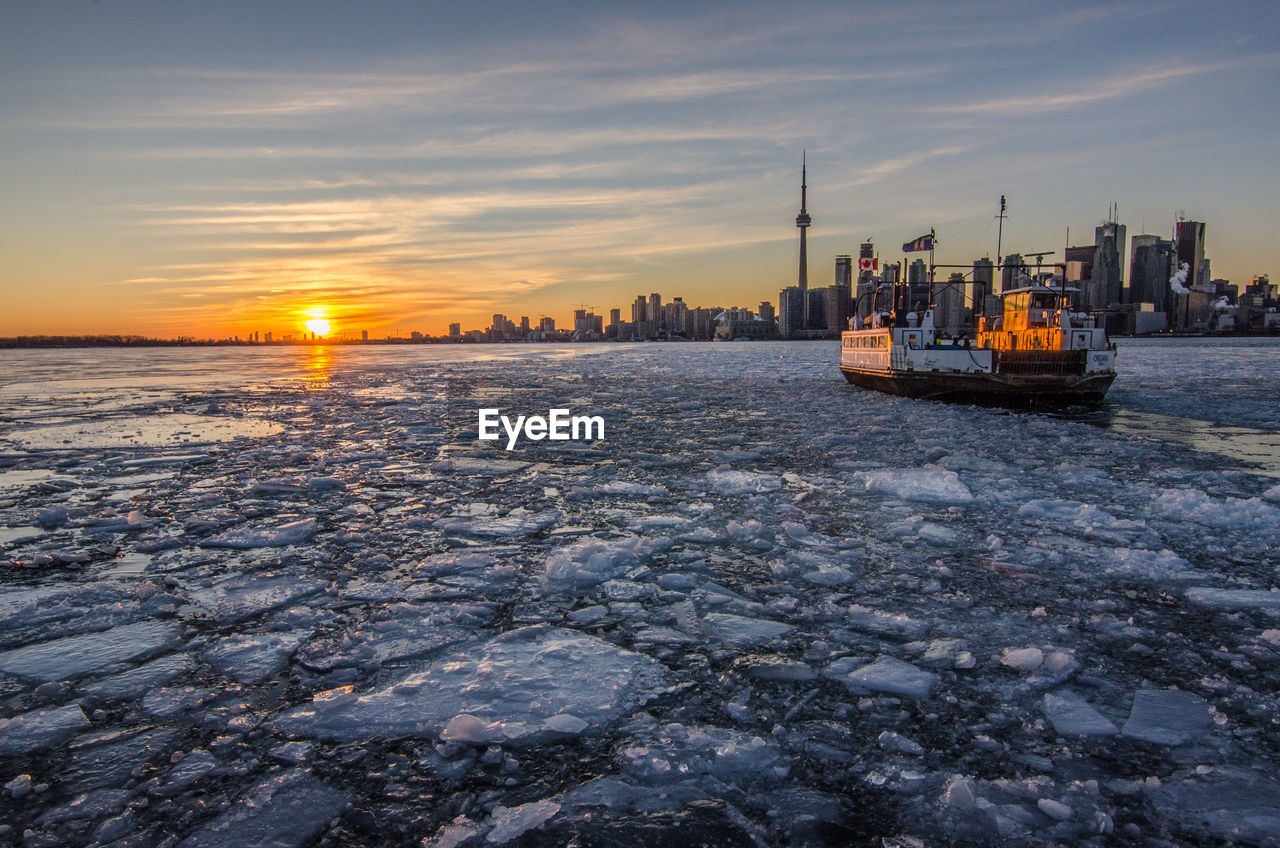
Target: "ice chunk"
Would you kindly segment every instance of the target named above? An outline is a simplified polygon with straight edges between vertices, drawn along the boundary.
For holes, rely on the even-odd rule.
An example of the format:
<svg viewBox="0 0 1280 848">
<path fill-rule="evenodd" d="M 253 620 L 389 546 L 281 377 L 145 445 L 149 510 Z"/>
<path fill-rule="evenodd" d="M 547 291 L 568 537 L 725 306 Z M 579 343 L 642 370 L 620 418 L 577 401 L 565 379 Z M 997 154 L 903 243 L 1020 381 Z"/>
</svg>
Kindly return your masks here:
<svg viewBox="0 0 1280 848">
<path fill-rule="evenodd" d="M 922 756 L 926 753 L 924 747 L 907 737 L 892 731 L 882 731 L 877 740 L 879 746 L 886 750 L 913 756 Z"/>
<path fill-rule="evenodd" d="M 721 613 L 709 613 L 703 618 L 715 634 L 732 647 L 743 648 L 767 642 L 792 632 L 794 628 L 790 625 L 766 619 L 759 619 Z"/>
<path fill-rule="evenodd" d="M 490 476 L 503 476 L 521 471 L 529 467 L 530 463 L 512 460 L 494 459 L 478 457 L 454 456 L 442 460 L 433 465 L 433 470 L 439 472 L 450 472 L 467 475 Z"/>
<path fill-rule="evenodd" d="M 128 699 L 135 698 L 151 687 L 172 681 L 185 675 L 195 666 L 189 655 L 178 653 L 169 656 L 158 658 L 129 671 L 83 685 L 80 689 L 87 694 L 103 698 Z"/>
<path fill-rule="evenodd" d="M 658 553 L 667 551 L 672 544 L 670 539 L 634 536 L 618 540 L 589 539 L 554 551 L 548 556 L 541 582 L 548 593 L 588 588 L 620 576 Z"/>
<path fill-rule="evenodd" d="M 779 657 L 753 659 L 746 664 L 746 674 L 753 679 L 792 682 L 804 682 L 816 679 L 818 675 L 814 669 L 805 663 L 794 661 Z"/>
<path fill-rule="evenodd" d="M 1006 648 L 1003 653 L 1000 660 L 1002 665 L 1024 673 L 1029 673 L 1039 668 L 1044 658 L 1043 653 L 1039 648 L 1029 647 L 1020 649 Z"/>
<path fill-rule="evenodd" d="M 595 491 L 602 495 L 647 498 L 663 498 L 668 496 L 669 492 L 665 487 L 658 485 L 647 485 L 630 481 L 615 480 L 598 487 Z"/>
<path fill-rule="evenodd" d="M 1066 690 L 1057 693 L 1047 692 L 1042 700 L 1042 711 L 1053 725 L 1056 732 L 1064 736 L 1086 735 L 1097 736 L 1114 736 L 1118 731 L 1115 725 L 1099 713 L 1096 709 L 1080 696 L 1072 692 Z"/>
<path fill-rule="evenodd" d="M 534 742 L 550 736 L 543 723 L 562 713 L 571 713 L 595 729 L 650 697 L 665 682 L 665 669 L 658 661 L 616 647 L 584 633 L 543 626 L 515 630 L 433 662 L 427 669 L 363 695 L 337 693 L 286 713 L 271 722 L 277 730 L 315 738 L 341 740 L 379 736 L 436 736 L 455 718 L 464 714 L 500 729 L 505 740 Z"/>
<path fill-rule="evenodd" d="M 457 817 L 448 824 L 441 826 L 434 836 L 424 839 L 421 844 L 421 848 L 458 848 L 465 845 L 477 845 L 476 839 L 480 836 L 483 831 L 479 825 L 463 815 Z"/>
<path fill-rule="evenodd" d="M 857 629 L 888 636 L 918 638 L 927 631 L 927 625 L 902 614 L 895 614 L 865 607 L 855 603 L 848 609 L 847 624 Z"/>
<path fill-rule="evenodd" d="M 233 623 L 288 604 L 321 591 L 326 584 L 316 578 L 301 578 L 286 574 L 270 576 L 237 575 L 222 581 L 211 587 L 192 591 L 190 597 L 193 603 L 209 611 L 220 624 Z"/>
<path fill-rule="evenodd" d="M 564 516 L 560 510 L 547 510 L 535 513 L 519 512 L 514 511 L 500 518 L 475 520 L 453 517 L 443 519 L 436 523 L 437 527 L 447 533 L 488 538 L 501 538 L 514 539 L 538 533 L 554 525 Z"/>
<path fill-rule="evenodd" d="M 423 578 L 434 578 L 449 576 L 492 568 L 498 562 L 492 554 L 472 551 L 460 551 L 437 554 L 427 557 L 414 571 L 415 576 Z"/>
<path fill-rule="evenodd" d="M 560 804 L 550 799 L 544 799 L 510 808 L 500 805 L 496 806 L 488 822 L 491 828 L 485 839 L 489 844 L 502 845 L 543 824 L 560 811 Z"/>
<path fill-rule="evenodd" d="M 504 740 L 502 721 L 489 722 L 470 714 L 463 713 L 455 716 L 448 722 L 440 734 L 440 738 L 447 742 L 455 742 L 471 745 L 484 745 Z"/>
<path fill-rule="evenodd" d="M 74 736 L 82 729 L 88 726 L 88 721 L 80 706 L 73 704 L 53 709 L 35 710 L 7 719 L 0 719 L 0 756 L 14 756 L 23 755 L 59 744 Z"/>
<path fill-rule="evenodd" d="M 543 728 L 558 734 L 573 736 L 579 735 L 588 728 L 588 724 L 585 720 L 568 713 L 561 713 L 547 719 L 543 724 Z"/>
<path fill-rule="evenodd" d="M 173 623 L 146 621 L 126 625 L 99 632 L 66 637 L 23 647 L 0 654 L 0 671 L 19 676 L 42 681 L 54 681 L 78 677 L 98 671 L 116 663 L 132 661 L 152 655 L 176 644 L 182 629 Z"/>
<path fill-rule="evenodd" d="M 1123 728 L 1123 736 L 1163 745 L 1181 745 L 1191 741 L 1209 726 L 1211 719 L 1209 703 L 1203 698 L 1193 693 L 1176 690 L 1141 689 L 1136 692 L 1129 718 Z"/>
<path fill-rule="evenodd" d="M 228 677 L 243 683 L 256 683 L 271 677 L 283 668 L 299 645 L 312 634 L 308 629 L 257 635 L 235 635 L 225 638 L 205 653 L 205 659 L 216 669 Z"/>
<path fill-rule="evenodd" d="M 778 476 L 764 473 L 723 469 L 717 469 L 707 473 L 706 481 L 711 490 L 721 494 L 732 495 L 762 494 L 777 491 L 781 488 L 782 482 Z"/>
<path fill-rule="evenodd" d="M 1047 816 L 1055 821 L 1066 821 L 1073 817 L 1074 812 L 1071 807 L 1052 799 L 1042 798 L 1037 801 L 1037 806 L 1039 810 Z"/>
<path fill-rule="evenodd" d="M 347 806 L 347 800 L 342 794 L 322 783 L 304 771 L 292 770 L 269 777 L 251 789 L 226 811 L 193 833 L 180 843 L 180 848 L 220 848 L 231 844 L 241 848 L 298 848 L 309 843 L 328 829 L 330 820 L 340 814 Z"/>
<path fill-rule="evenodd" d="M 954 775 L 947 783 L 943 790 L 942 801 L 949 807 L 960 812 L 971 812 L 976 808 L 979 797 L 972 778 L 960 775 Z"/>
<path fill-rule="evenodd" d="M 1163 824 L 1198 837 L 1197 844 L 1274 845 L 1280 830 L 1280 783 L 1272 775 L 1244 769 L 1228 768 L 1204 777 L 1192 777 L 1181 780 L 1165 780 L 1150 792 L 1150 799 Z"/>
<path fill-rule="evenodd" d="M 1259 609 L 1268 610 L 1280 610 L 1280 591 L 1270 591 L 1239 589 L 1223 589 L 1207 587 L 1197 587 L 1186 590 L 1186 595 L 1192 602 L 1205 606 L 1227 610 Z"/>
<path fill-rule="evenodd" d="M 1111 561 L 1106 567 L 1108 573 L 1154 580 L 1192 579 L 1196 574 L 1185 560 L 1168 549 L 1154 551 L 1132 548 L 1121 548 L 1107 551 L 1104 556 Z"/>
<path fill-rule="evenodd" d="M 722 782 L 745 786 L 777 784 L 788 771 L 777 742 L 771 738 L 717 727 L 671 723 L 647 731 L 624 745 L 616 756 L 621 768 L 638 781 L 651 784 L 668 784 L 688 777 L 708 775 Z"/>
<path fill-rule="evenodd" d="M 197 749 L 188 753 L 165 777 L 164 782 L 153 791 L 161 797 L 171 797 L 178 794 L 218 768 L 218 760 L 206 750 Z"/>
<path fill-rule="evenodd" d="M 1157 514 L 1169 519 L 1180 521 L 1186 520 L 1207 526 L 1221 529 L 1247 533 L 1251 532 L 1261 537 L 1275 537 L 1280 534 L 1280 509 L 1256 497 L 1247 499 L 1229 498 L 1219 500 L 1199 491 L 1188 489 L 1163 490 L 1151 503 L 1151 509 Z"/>
<path fill-rule="evenodd" d="M 853 476 L 868 492 L 890 494 L 902 500 L 943 505 L 962 505 L 970 503 L 974 498 L 971 492 L 961 481 L 954 471 L 920 469 L 896 469 L 889 470 L 858 472 Z"/>
<path fill-rule="evenodd" d="M 908 663 L 886 656 L 852 671 L 842 678 L 850 687 L 913 697 L 923 697 L 929 694 L 936 680 L 936 674 L 918 668 Z"/>
<path fill-rule="evenodd" d="M 305 518 L 272 527 L 236 527 L 201 541 L 199 546 L 208 548 L 217 547 L 239 549 L 288 546 L 308 540 L 317 532 L 318 526 L 315 518 Z"/>
<path fill-rule="evenodd" d="M 153 689 L 144 696 L 141 703 L 144 710 L 155 717 L 169 718 L 195 708 L 210 698 L 213 694 L 210 690 L 191 686 L 176 686 Z"/>
</svg>

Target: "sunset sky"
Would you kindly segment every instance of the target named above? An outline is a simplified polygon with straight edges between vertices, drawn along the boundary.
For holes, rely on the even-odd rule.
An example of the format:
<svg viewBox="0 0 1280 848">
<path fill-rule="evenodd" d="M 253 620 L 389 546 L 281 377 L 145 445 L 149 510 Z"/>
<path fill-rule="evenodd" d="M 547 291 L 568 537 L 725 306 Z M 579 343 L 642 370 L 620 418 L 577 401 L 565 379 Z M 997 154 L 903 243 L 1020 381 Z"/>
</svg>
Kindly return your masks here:
<svg viewBox="0 0 1280 848">
<path fill-rule="evenodd" d="M 165 336 L 300 332 L 307 317 L 328 316 L 336 331 L 441 333 L 451 321 L 484 328 L 494 312 L 566 321 L 579 303 L 604 314 L 652 291 L 697 305 L 753 306 L 795 280 L 800 161 L 808 150 L 810 284 L 829 284 L 835 257 L 871 236 L 885 261 L 900 258 L 900 243 L 936 227 L 941 263 L 995 253 L 997 199 L 1009 196 L 1005 251 L 1061 250 L 1070 226 L 1072 243 L 1087 243 L 1113 201 L 1129 233 L 1169 233 L 1177 213 L 1205 222 L 1213 274 L 1242 284 L 1258 273 L 1279 273 L 1280 4 L 1273 2 L 939 3 L 644 3 L 628 9 L 600 3 L 33 2 L 0 5 L 0 334 L 118 332 Z"/>
</svg>

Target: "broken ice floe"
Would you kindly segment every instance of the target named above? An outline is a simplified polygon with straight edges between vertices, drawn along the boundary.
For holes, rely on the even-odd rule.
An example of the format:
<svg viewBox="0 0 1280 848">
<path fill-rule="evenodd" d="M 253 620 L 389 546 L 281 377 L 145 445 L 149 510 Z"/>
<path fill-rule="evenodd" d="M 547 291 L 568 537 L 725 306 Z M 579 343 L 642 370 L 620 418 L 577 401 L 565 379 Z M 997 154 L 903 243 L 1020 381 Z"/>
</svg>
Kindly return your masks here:
<svg viewBox="0 0 1280 848">
<path fill-rule="evenodd" d="M 70 679 L 97 672 L 114 664 L 148 657 L 176 644 L 182 631 L 181 627 L 171 623 L 146 621 L 126 625 L 99 632 L 61 638 L 0 653 L 0 671 L 19 676 L 45 681 Z"/>
<path fill-rule="evenodd" d="M 707 474 L 706 481 L 711 490 L 723 495 L 737 495 L 762 494 L 777 491 L 782 487 L 782 481 L 778 476 L 759 472 L 742 471 L 727 469 L 716 469 Z"/>
<path fill-rule="evenodd" d="M 670 539 L 634 536 L 617 540 L 604 540 L 592 539 L 554 550 L 547 558 L 544 574 L 540 580 L 546 592 L 559 592 L 585 589 L 617 577 L 648 560 L 656 554 L 668 550 L 672 543 Z"/>
<path fill-rule="evenodd" d="M 215 645 L 205 652 L 205 660 L 216 669 L 232 679 L 244 683 L 256 683 L 273 676 L 283 668 L 299 645 L 312 634 L 308 629 L 278 633 L 269 633 L 257 635 L 236 635 L 219 640 Z"/>
<path fill-rule="evenodd" d="M 827 676 L 833 676 L 853 689 L 916 697 L 926 697 L 936 683 L 937 675 L 892 657 L 882 657 L 874 661 L 848 671 L 843 671 L 843 665 L 827 669 Z"/>
<path fill-rule="evenodd" d="M 1197 587 L 1186 590 L 1187 598 L 1197 604 L 1218 609 L 1233 610 L 1255 609 L 1267 611 L 1280 611 L 1280 591 L 1274 590 L 1269 591 L 1240 589 L 1226 589 L 1207 587 Z"/>
<path fill-rule="evenodd" d="M 962 505 L 970 503 L 975 497 L 954 471 L 919 469 L 896 469 L 889 470 L 856 472 L 853 476 L 867 492 L 889 494 L 902 500 L 943 505 Z"/>
<path fill-rule="evenodd" d="M 1069 691 L 1047 692 L 1041 701 L 1043 711 L 1052 724 L 1057 733 L 1066 736 L 1112 736 L 1118 733 L 1116 726 L 1102 715 L 1082 697 Z"/>
<path fill-rule="evenodd" d="M 689 726 L 673 723 L 647 730 L 623 744 L 616 758 L 620 768 L 639 782 L 664 784 L 705 775 L 742 786 L 757 784 L 775 784 L 788 774 L 789 766 L 773 738 L 711 726 Z"/>
<path fill-rule="evenodd" d="M 1210 705 L 1205 699 L 1193 693 L 1173 690 L 1140 689 L 1135 693 L 1129 718 L 1122 730 L 1124 736 L 1163 745 L 1181 745 L 1190 742 L 1206 729 L 1211 723 Z"/>
<path fill-rule="evenodd" d="M 274 526 L 258 527 L 237 527 L 212 536 L 199 542 L 202 547 L 244 549 L 268 547 L 279 547 L 297 544 L 309 539 L 317 532 L 318 526 L 316 518 L 304 518 Z"/>
<path fill-rule="evenodd" d="M 226 810 L 194 832 L 180 843 L 179 848 L 219 848 L 230 845 L 281 848 L 299 848 L 329 828 L 329 820 L 342 812 L 349 802 L 341 793 L 321 782 L 305 771 L 291 770 L 272 775 L 256 784 Z"/>
<path fill-rule="evenodd" d="M 286 605 L 294 601 L 320 592 L 326 585 L 323 581 L 284 574 L 271 575 L 234 575 L 219 581 L 208 587 L 194 590 L 190 594 L 191 603 L 208 611 L 219 623 L 233 623 Z"/>
<path fill-rule="evenodd" d="M 64 742 L 89 725 L 80 706 L 72 704 L 59 708 L 34 710 L 6 719 L 0 719 L 0 755 L 5 756 L 23 755 Z"/>
<path fill-rule="evenodd" d="M 458 716 L 469 716 L 457 730 L 475 733 L 479 721 L 504 743 L 530 743 L 563 735 L 567 719 L 557 717 L 567 714 L 586 722 L 585 728 L 597 728 L 655 694 L 666 681 L 666 670 L 653 659 L 618 648 L 583 633 L 542 626 L 511 631 L 491 640 L 437 660 L 426 669 L 362 695 L 347 691 L 330 692 L 275 719 L 271 725 L 279 731 L 313 738 L 340 739 L 406 735 L 436 737 Z"/>
</svg>

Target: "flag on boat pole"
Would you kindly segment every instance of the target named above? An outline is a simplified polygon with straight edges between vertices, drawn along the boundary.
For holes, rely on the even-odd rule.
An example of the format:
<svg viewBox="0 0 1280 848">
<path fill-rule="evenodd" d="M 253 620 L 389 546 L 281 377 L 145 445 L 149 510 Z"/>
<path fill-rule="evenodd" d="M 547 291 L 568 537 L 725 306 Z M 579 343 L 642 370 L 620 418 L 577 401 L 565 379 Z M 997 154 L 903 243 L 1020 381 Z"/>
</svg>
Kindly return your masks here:
<svg viewBox="0 0 1280 848">
<path fill-rule="evenodd" d="M 931 233 L 922 236 L 912 241 L 903 244 L 903 252 L 908 252 L 932 250 L 935 236 L 931 230 Z"/>
<path fill-rule="evenodd" d="M 868 257 L 863 257 L 859 259 L 859 271 L 874 271 L 878 270 L 878 258 Z"/>
</svg>

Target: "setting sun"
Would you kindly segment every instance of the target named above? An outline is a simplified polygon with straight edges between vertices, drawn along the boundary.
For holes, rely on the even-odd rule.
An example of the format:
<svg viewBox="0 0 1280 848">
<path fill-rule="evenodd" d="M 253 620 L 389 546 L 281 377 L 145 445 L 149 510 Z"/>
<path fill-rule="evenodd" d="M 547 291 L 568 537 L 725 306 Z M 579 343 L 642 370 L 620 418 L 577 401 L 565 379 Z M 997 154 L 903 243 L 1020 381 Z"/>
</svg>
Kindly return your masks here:
<svg viewBox="0 0 1280 848">
<path fill-rule="evenodd" d="M 309 332 L 313 333 L 317 336 L 323 337 L 329 335 L 331 328 L 331 322 L 326 319 L 319 318 L 315 319 L 310 319 L 305 322 L 305 326 Z"/>
</svg>

